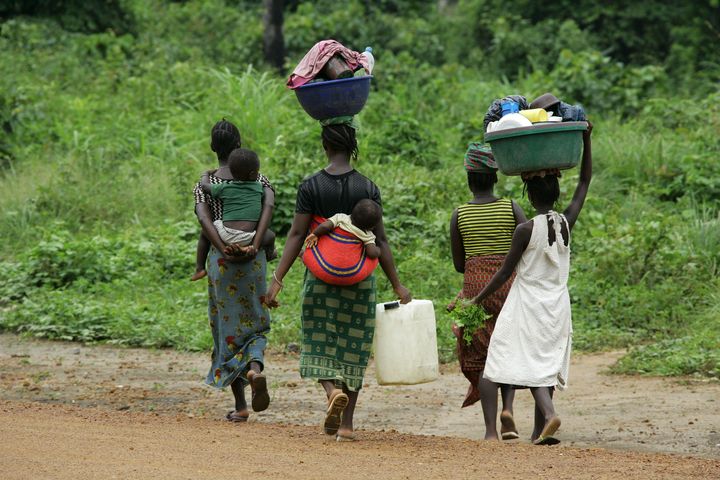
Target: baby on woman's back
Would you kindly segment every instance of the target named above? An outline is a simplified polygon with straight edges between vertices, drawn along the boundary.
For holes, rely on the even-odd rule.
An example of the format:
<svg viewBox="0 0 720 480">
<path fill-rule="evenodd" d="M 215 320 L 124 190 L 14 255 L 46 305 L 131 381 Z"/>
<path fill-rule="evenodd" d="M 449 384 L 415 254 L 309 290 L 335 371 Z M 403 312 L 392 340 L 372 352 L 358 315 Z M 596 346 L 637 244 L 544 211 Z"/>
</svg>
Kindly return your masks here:
<svg viewBox="0 0 720 480">
<path fill-rule="evenodd" d="M 338 227 L 353 235 L 364 243 L 366 258 L 374 259 L 379 257 L 381 253 L 380 249 L 375 242 L 376 237 L 372 231 L 382 219 L 382 211 L 380 205 L 369 199 L 362 199 L 356 203 L 350 215 L 339 213 L 331 217 L 316 227 L 305 239 L 305 248 L 311 248 L 317 245 L 319 237 L 330 233 Z"/>
</svg>

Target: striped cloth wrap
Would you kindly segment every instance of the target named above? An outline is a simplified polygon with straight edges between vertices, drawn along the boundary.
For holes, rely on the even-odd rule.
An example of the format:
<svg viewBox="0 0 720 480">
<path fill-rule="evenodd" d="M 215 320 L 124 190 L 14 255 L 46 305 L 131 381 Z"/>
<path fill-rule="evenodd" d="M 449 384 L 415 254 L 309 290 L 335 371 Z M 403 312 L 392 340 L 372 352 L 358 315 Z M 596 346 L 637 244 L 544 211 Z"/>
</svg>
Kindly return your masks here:
<svg viewBox="0 0 720 480">
<path fill-rule="evenodd" d="M 371 275 L 379 263 L 379 259 L 373 259 L 367 258 L 363 242 L 352 234 L 339 227 L 328 234 L 320 236 L 317 243 L 314 247 L 305 250 L 302 255 L 303 262 L 311 273 L 317 278 L 326 283 L 333 285 L 345 286 L 357 284 Z M 328 219 L 315 215 L 309 231 L 313 231 L 319 225 Z"/>
</svg>

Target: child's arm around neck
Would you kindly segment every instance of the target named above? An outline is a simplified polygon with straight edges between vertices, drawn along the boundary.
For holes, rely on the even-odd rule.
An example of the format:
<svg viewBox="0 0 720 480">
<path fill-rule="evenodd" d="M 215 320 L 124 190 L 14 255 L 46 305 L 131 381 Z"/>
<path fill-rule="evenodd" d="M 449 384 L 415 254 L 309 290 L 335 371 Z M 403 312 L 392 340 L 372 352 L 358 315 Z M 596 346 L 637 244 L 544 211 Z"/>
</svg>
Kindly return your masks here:
<svg viewBox="0 0 720 480">
<path fill-rule="evenodd" d="M 202 190 L 205 194 L 210 194 L 211 196 L 211 184 L 209 179 L 209 175 L 215 171 L 207 171 L 202 174 L 202 175 L 199 183 Z"/>
<path fill-rule="evenodd" d="M 591 142 L 592 124 L 588 121 L 588 129 L 583 134 L 583 154 L 580 172 L 579 181 L 570 204 L 564 212 L 570 230 L 572 229 L 576 221 L 583 206 L 588 190 L 592 175 L 592 155 Z"/>
</svg>

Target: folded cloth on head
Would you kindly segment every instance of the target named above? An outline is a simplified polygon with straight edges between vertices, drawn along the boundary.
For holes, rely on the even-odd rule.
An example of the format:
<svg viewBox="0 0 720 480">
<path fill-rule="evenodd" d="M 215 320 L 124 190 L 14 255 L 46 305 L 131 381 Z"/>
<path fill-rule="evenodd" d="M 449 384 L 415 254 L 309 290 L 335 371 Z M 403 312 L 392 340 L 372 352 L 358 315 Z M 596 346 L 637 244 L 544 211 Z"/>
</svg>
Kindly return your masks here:
<svg viewBox="0 0 720 480">
<path fill-rule="evenodd" d="M 337 226 L 330 234 L 319 236 L 317 244 L 313 247 L 305 250 L 302 256 L 302 261 L 313 275 L 324 282 L 333 285 L 353 285 L 360 282 L 370 276 L 379 263 L 379 259 L 370 259 L 366 256 L 363 242 L 349 232 Z M 310 229 L 312 231 L 321 223 L 328 219 L 318 216 L 314 216 Z"/>
<path fill-rule="evenodd" d="M 498 168 L 490 147 L 477 142 L 472 142 L 469 145 L 464 158 L 464 167 L 467 172 L 473 172 L 490 173 L 495 172 Z"/>
<path fill-rule="evenodd" d="M 559 169 L 554 168 L 552 169 L 546 169 L 534 171 L 526 172 L 522 172 L 521 175 L 522 180 L 527 180 L 534 177 L 542 177 L 554 175 L 554 176 L 561 177 L 561 173 Z"/>
<path fill-rule="evenodd" d="M 314 79 L 317 74 L 322 70 L 325 65 L 334 55 L 339 54 L 354 72 L 360 65 L 369 71 L 369 65 L 366 57 L 357 52 L 351 50 L 334 40 L 324 40 L 315 44 L 295 68 L 287 82 L 287 88 L 294 89 L 303 85 Z"/>
<path fill-rule="evenodd" d="M 358 125 L 356 121 L 354 116 L 348 116 L 332 117 L 331 118 L 320 120 L 320 124 L 324 127 L 330 125 L 346 125 L 356 130 L 358 129 Z"/>
</svg>

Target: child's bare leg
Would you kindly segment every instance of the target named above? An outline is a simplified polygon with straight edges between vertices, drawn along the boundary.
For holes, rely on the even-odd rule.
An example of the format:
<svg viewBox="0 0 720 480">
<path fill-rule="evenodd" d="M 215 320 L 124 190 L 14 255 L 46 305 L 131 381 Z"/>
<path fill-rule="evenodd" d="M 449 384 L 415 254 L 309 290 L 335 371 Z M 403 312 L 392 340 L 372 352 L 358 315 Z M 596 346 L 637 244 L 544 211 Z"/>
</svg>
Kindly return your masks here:
<svg viewBox="0 0 720 480">
<path fill-rule="evenodd" d="M 544 420 L 544 425 L 538 437 L 532 442 L 541 445 L 552 445 L 560 442 L 553 436 L 560 426 L 560 419 L 556 414 L 552 400 L 551 387 L 531 387 L 532 394 Z"/>
<path fill-rule="evenodd" d="M 498 384 L 484 378 L 481 378 L 478 383 L 478 388 L 480 392 L 480 397 L 483 413 L 486 430 L 484 440 L 497 440 L 499 439 L 497 431 L 497 408 Z"/>
<path fill-rule="evenodd" d="M 365 246 L 366 256 L 371 259 L 379 258 L 381 254 L 381 251 L 379 247 L 375 244 L 368 244 L 366 245 Z"/>
<path fill-rule="evenodd" d="M 272 230 L 268 229 L 265 233 L 262 240 L 261 244 L 261 248 L 265 249 L 266 257 L 266 261 L 271 261 L 278 257 L 278 253 L 275 247 L 275 243 L 276 235 Z"/>
<path fill-rule="evenodd" d="M 511 415 L 513 412 L 513 404 L 514 400 L 515 390 L 512 386 L 504 384 L 500 385 L 503 408 L 501 409 L 510 413 Z"/>
<path fill-rule="evenodd" d="M 191 276 L 191 281 L 195 281 L 201 279 L 207 275 L 206 270 L 206 264 L 208 253 L 209 255 L 210 244 L 209 240 L 201 233 L 197 243 L 196 256 L 196 270 L 192 277 Z"/>
<path fill-rule="evenodd" d="M 536 402 L 534 409 L 534 428 L 531 437 L 531 442 L 537 439 L 542 431 L 546 422 L 545 421 L 544 414 Z M 549 396 L 552 400 L 554 393 L 554 389 L 550 388 Z"/>
<path fill-rule="evenodd" d="M 500 385 L 503 408 L 500 416 L 501 426 L 501 436 L 503 440 L 510 440 L 519 438 L 517 429 L 513 415 L 513 405 L 515 390 L 512 386 L 504 384 Z"/>
</svg>

